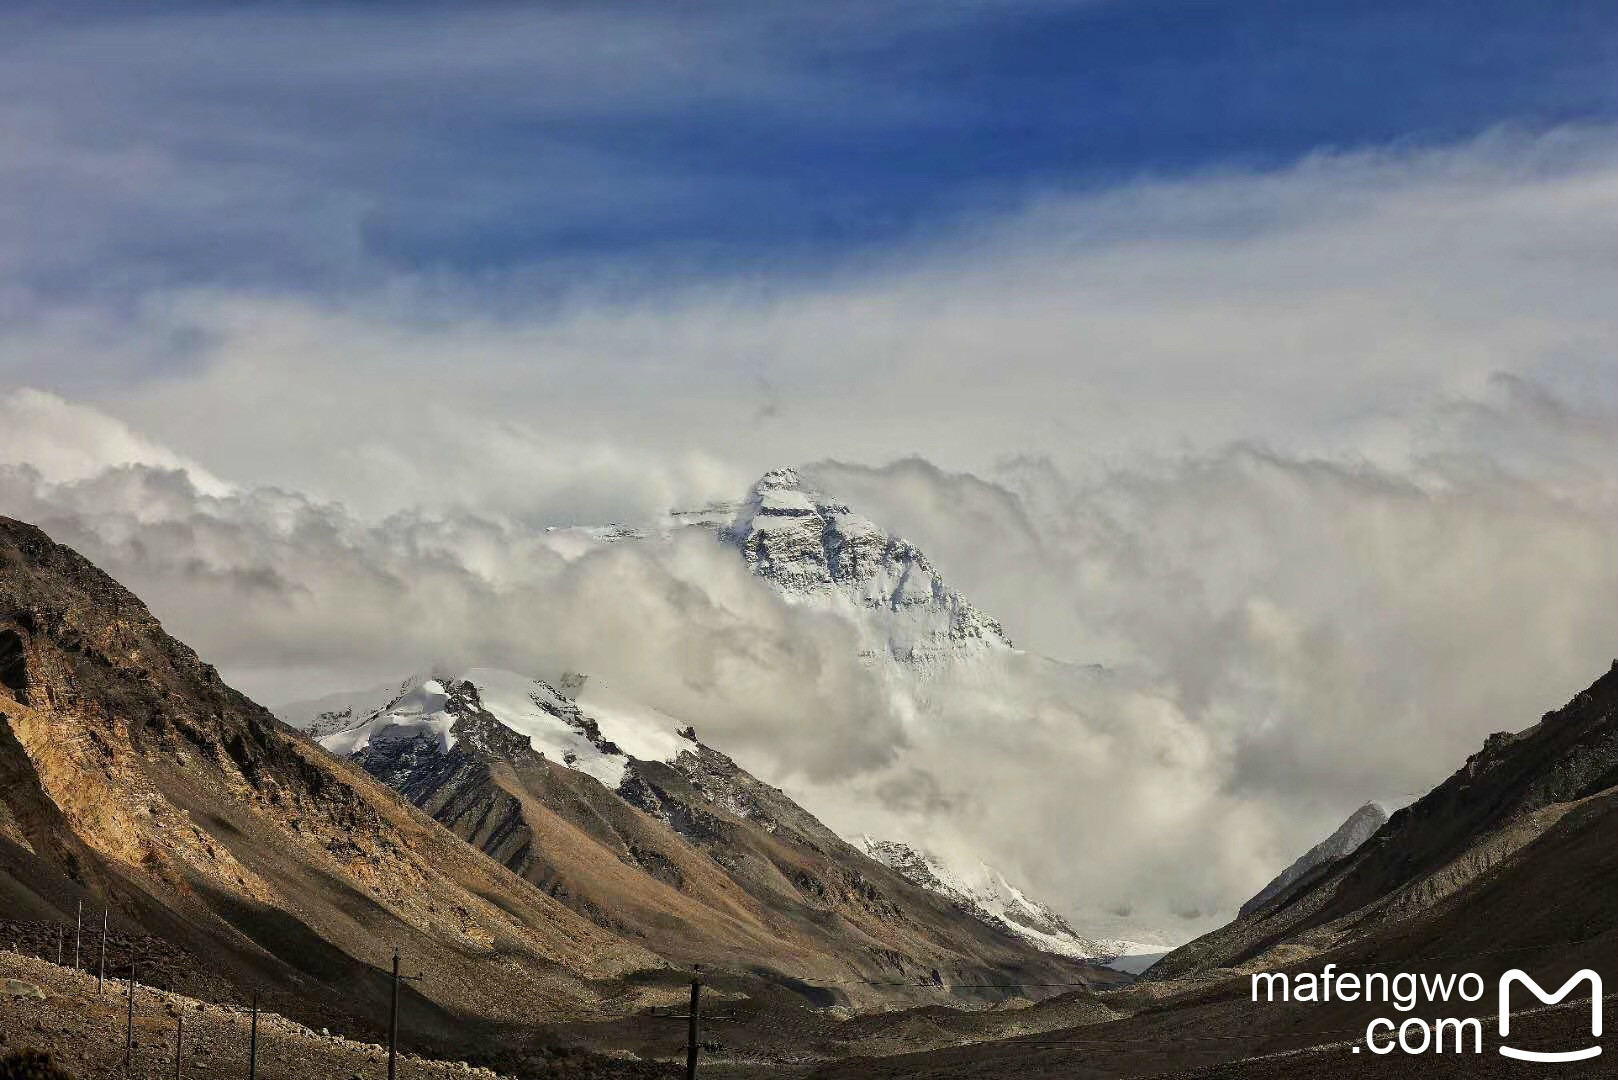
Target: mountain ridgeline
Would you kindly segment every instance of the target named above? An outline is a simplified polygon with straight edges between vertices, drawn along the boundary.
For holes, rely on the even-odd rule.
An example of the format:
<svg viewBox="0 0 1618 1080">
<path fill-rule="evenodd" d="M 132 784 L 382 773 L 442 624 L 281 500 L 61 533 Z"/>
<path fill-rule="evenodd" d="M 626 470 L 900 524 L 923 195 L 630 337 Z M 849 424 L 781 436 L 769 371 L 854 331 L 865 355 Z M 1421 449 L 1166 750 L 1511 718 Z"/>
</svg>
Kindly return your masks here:
<svg viewBox="0 0 1618 1080">
<path fill-rule="evenodd" d="M 554 684 L 496 670 L 478 669 L 407 684 L 360 724 L 323 738 L 326 748 L 349 757 L 467 841 L 584 917 L 677 963 L 828 987 L 824 1001 L 870 1002 L 896 996 L 893 988 L 913 983 L 923 999 L 956 984 L 1048 982 L 1084 977 L 1082 966 L 1037 947 L 1011 928 L 919 885 L 838 837 L 779 790 L 763 783 L 673 720 L 577 676 Z"/>
<path fill-rule="evenodd" d="M 1391 941 L 1431 933 L 1497 948 L 1519 940 L 1533 953 L 1536 933 L 1545 950 L 1554 953 L 1572 937 L 1597 936 L 1618 926 L 1618 910 L 1610 906 L 1610 881 L 1592 875 L 1610 859 L 1585 867 L 1569 861 L 1573 853 L 1597 843 L 1618 841 L 1618 666 L 1529 729 L 1491 735 L 1457 772 L 1409 807 L 1396 812 L 1360 843 L 1338 844 L 1339 856 L 1319 859 L 1254 898 L 1231 924 L 1171 952 L 1148 973 L 1160 980 L 1226 968 L 1258 969 L 1353 946 L 1392 948 Z M 1511 910 L 1505 922 L 1491 924 L 1484 911 Z"/>
<path fill-rule="evenodd" d="M 767 787 L 693 734 L 702 717 L 674 719 L 585 675 L 552 676 L 553 682 L 485 669 L 432 679 L 416 676 L 366 706 L 361 695 L 344 695 L 283 707 L 282 716 L 309 729 L 330 750 L 360 763 L 466 838 L 588 916 L 610 922 L 637 905 L 616 895 L 624 886 L 541 853 L 534 834 L 556 837 L 557 815 L 614 858 L 634 865 L 705 908 L 695 927 L 659 948 L 708 950 L 753 965 L 792 960 L 819 979 L 834 956 L 859 956 L 862 974 L 948 980 L 1008 960 L 988 944 L 1010 935 L 1037 952 L 1070 959 L 1105 959 L 1137 948 L 1128 942 L 1091 940 L 985 865 L 951 867 L 905 843 L 840 839 L 776 789 Z M 1012 648 L 1000 625 L 947 585 L 921 550 L 809 486 L 794 469 L 767 473 L 742 501 L 673 516 L 672 528 L 707 530 L 784 598 L 842 616 L 856 632 L 863 658 L 899 694 L 916 695 L 917 685 L 946 670 L 968 667 Z M 616 527 L 586 531 L 588 540 L 605 543 L 654 542 L 658 536 Z M 719 885 L 688 865 L 693 844 L 731 880 Z M 959 957 L 935 947 L 965 934 L 974 942 Z M 631 919 L 633 933 L 659 937 L 649 913 Z M 643 811 L 628 832 L 619 819 L 624 800 Z M 647 813 L 668 825 L 679 837 L 647 834 Z M 826 925 L 819 913 L 829 905 L 845 921 Z M 555 794 L 558 783 L 573 790 L 569 800 Z"/>
<path fill-rule="evenodd" d="M 1618 665 L 1525 731 L 1494 734 L 1447 780 L 1373 829 L 1380 809 L 1365 810 L 1250 902 L 1232 923 L 1170 952 L 1129 989 L 1096 997 L 1109 1014 L 1068 1020 L 1053 1015 L 1065 999 L 1042 1003 L 986 1026 L 973 1044 L 826 1064 L 812 1080 L 921 1080 L 925 1078 L 1018 1076 L 1030 1080 L 1172 1076 L 1274 1080 L 1352 1075 L 1395 1080 L 1414 1075 L 1530 1077 L 1548 1074 L 1542 1063 L 1513 1063 L 1493 1053 L 1495 999 L 1416 1001 L 1407 1013 L 1368 993 L 1312 999 L 1255 1000 L 1251 976 L 1259 972 L 1418 973 L 1439 981 L 1475 974 L 1491 992 L 1507 970 L 1526 970 L 1542 987 L 1559 987 L 1584 968 L 1605 974 L 1618 968 L 1618 908 L 1612 894 L 1618 878 Z M 1587 1045 L 1592 1036 L 1590 999 L 1581 992 L 1557 1008 L 1519 999 L 1511 1017 L 1511 1044 L 1548 1052 Z M 1371 1024 L 1432 1024 L 1458 1016 L 1478 1016 L 1485 1053 L 1364 1053 Z M 1600 1061 L 1579 1076 L 1612 1075 Z"/>
</svg>

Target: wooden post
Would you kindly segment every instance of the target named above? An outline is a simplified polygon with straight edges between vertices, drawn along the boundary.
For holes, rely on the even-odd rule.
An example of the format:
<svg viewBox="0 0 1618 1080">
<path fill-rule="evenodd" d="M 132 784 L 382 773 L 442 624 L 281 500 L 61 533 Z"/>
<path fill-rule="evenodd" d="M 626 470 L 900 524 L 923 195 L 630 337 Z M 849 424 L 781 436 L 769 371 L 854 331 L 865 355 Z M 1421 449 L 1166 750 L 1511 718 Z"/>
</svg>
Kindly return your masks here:
<svg viewBox="0 0 1618 1080">
<path fill-rule="evenodd" d="M 250 1057 L 249 1080 L 256 1080 L 256 1071 L 258 1052 L 258 1029 L 259 991 L 255 989 L 252 996 L 250 1040 Z"/>
<path fill-rule="evenodd" d="M 109 912 L 104 908 L 103 927 L 100 944 L 100 955 L 98 967 L 98 995 L 104 995 L 105 989 L 105 974 Z"/>
<path fill-rule="evenodd" d="M 177 1015 L 175 1064 L 174 1074 L 175 1080 L 182 1080 L 183 1029 L 183 1012 Z"/>
<path fill-rule="evenodd" d="M 132 954 L 131 960 L 127 1010 L 125 1068 L 132 1066 L 134 1046 L 133 1025 L 135 998 L 138 977 L 136 957 Z"/>
<path fill-rule="evenodd" d="M 397 1051 L 401 961 L 400 952 L 396 947 L 393 955 L 391 1005 L 390 1012 L 389 1037 L 388 1080 L 397 1080 Z"/>
<path fill-rule="evenodd" d="M 700 1026 L 700 999 L 702 982 L 699 976 L 693 976 L 691 983 L 690 1002 L 688 1022 L 688 1042 L 686 1068 L 686 1080 L 697 1080 Z"/>
</svg>

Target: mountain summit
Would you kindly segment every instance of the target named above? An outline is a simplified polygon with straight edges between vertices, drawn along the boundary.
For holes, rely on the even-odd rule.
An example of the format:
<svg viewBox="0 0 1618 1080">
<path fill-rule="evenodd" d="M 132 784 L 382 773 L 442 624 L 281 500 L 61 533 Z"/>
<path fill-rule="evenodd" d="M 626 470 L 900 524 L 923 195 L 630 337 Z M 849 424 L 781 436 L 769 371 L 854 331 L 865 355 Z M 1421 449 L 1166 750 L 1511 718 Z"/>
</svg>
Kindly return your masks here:
<svg viewBox="0 0 1618 1080">
<path fill-rule="evenodd" d="M 872 646 L 896 660 L 924 665 L 942 656 L 984 649 L 1009 648 L 1012 644 L 1000 624 L 947 585 L 922 550 L 811 487 L 796 469 L 781 467 L 762 476 L 721 534 L 739 548 L 751 569 L 795 599 L 849 609 L 873 634 Z"/>
<path fill-rule="evenodd" d="M 1389 811 L 1379 803 L 1372 801 L 1361 806 L 1324 840 L 1314 846 L 1292 863 L 1242 906 L 1239 915 L 1246 916 L 1261 908 L 1272 898 L 1317 867 L 1344 858 L 1357 850 L 1373 836 L 1389 819 Z"/>
</svg>

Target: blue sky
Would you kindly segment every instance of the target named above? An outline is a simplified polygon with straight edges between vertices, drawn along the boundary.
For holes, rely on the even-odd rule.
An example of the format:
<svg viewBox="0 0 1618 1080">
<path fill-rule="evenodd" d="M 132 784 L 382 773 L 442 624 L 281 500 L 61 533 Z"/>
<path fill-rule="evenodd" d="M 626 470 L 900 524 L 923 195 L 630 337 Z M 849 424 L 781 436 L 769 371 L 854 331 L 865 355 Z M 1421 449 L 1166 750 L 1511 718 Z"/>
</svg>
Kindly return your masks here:
<svg viewBox="0 0 1618 1080">
<path fill-rule="evenodd" d="M 1562 384 L 1576 397 L 1609 380 L 1610 175 L 1618 158 L 1618 12 L 1602 2 L 1141 0 L 938 0 L 884 4 L 117 4 L 12 6 L 0 15 L 0 382 L 91 404 L 233 477 L 389 506 L 416 498 L 435 467 L 418 447 L 353 447 L 348 478 L 310 436 L 375 411 L 366 439 L 389 438 L 380 410 L 433 391 L 453 369 L 461 406 L 525 439 L 597 446 L 612 478 L 491 474 L 488 492 L 570 520 L 625 514 L 719 491 L 769 466 L 836 453 L 875 463 L 915 453 L 961 469 L 1034 453 L 1066 460 L 1256 439 L 1299 449 L 1379 453 L 1407 441 L 1401 412 L 1486 392 L 1496 373 Z M 263 402 L 292 395 L 307 430 Z"/>
<path fill-rule="evenodd" d="M 1593 0 L 1540 4 L 1494 0 L 1097 0 L 1011 3 L 728 5 L 433 5 L 169 4 L 13 11 L 3 22 L 5 115 L 16 157 L 7 173 L 22 231 L 51 234 L 17 275 L 48 296 L 201 281 L 332 289 L 398 270 L 467 274 L 523 268 L 562 280 L 585 271 L 643 283 L 664 274 L 760 274 L 852 258 L 1016 207 L 1030 198 L 1209 170 L 1278 168 L 1315 152 L 1452 143 L 1505 124 L 1532 130 L 1611 120 L 1618 111 L 1618 8 Z"/>
</svg>

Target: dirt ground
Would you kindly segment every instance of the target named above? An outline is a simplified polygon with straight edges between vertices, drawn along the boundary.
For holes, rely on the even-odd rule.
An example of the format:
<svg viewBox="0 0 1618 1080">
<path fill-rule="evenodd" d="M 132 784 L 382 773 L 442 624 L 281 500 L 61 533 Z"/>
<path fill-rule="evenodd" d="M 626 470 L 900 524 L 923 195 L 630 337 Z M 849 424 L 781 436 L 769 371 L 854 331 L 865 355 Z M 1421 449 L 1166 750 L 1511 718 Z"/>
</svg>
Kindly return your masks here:
<svg viewBox="0 0 1618 1080">
<path fill-rule="evenodd" d="M 221 1073 L 247 1075 L 251 1021 L 246 1011 L 140 987 L 135 994 L 133 1066 L 124 1067 L 128 1002 L 126 982 L 109 980 L 105 995 L 98 995 L 96 977 L 29 957 L 0 952 L 0 978 L 18 982 L 0 984 L 0 1046 L 6 1053 L 29 1046 L 50 1053 L 54 1061 L 84 1080 L 103 1077 L 136 1080 L 167 1080 L 175 1075 L 175 1034 L 182 1018 L 184 1041 L 180 1057 L 180 1076 L 209 1077 Z M 271 1013 L 259 1014 L 259 1076 L 266 1080 L 365 1080 L 386 1077 L 386 1048 L 320 1034 Z M 477 1077 L 495 1080 L 498 1074 L 460 1064 L 404 1057 L 399 1075 L 412 1080 Z"/>
</svg>

